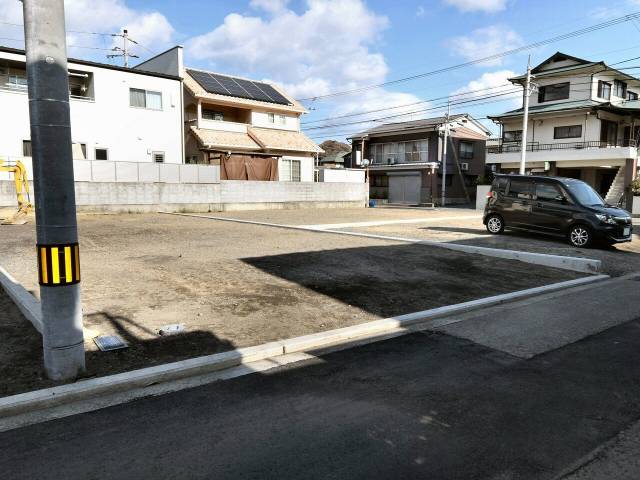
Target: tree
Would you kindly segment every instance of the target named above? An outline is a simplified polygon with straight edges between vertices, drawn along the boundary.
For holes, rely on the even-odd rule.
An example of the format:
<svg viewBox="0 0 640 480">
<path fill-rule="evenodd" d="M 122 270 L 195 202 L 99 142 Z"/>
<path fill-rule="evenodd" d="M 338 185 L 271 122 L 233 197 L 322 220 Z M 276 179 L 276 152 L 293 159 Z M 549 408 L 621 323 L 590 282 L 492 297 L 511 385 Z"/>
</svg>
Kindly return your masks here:
<svg viewBox="0 0 640 480">
<path fill-rule="evenodd" d="M 351 146 L 348 144 L 333 140 L 326 140 L 319 145 L 325 152 L 319 156 L 322 158 L 332 156 L 342 152 L 347 152 L 351 151 Z"/>
</svg>

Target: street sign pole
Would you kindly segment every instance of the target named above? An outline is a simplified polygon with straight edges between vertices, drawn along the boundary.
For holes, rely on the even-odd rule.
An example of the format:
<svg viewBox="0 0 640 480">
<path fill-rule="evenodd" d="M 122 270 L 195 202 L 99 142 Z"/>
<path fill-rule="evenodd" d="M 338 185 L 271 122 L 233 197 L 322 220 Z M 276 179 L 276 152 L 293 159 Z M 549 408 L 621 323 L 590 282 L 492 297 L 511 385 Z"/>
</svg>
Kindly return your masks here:
<svg viewBox="0 0 640 480">
<path fill-rule="evenodd" d="M 72 379 L 85 369 L 85 357 L 82 324 L 82 310 L 80 298 L 80 268 L 72 154 L 64 8 L 63 0 L 23 0 L 24 23 L 35 198 L 37 249 L 43 328 L 44 365 L 48 377 L 55 380 Z"/>
</svg>

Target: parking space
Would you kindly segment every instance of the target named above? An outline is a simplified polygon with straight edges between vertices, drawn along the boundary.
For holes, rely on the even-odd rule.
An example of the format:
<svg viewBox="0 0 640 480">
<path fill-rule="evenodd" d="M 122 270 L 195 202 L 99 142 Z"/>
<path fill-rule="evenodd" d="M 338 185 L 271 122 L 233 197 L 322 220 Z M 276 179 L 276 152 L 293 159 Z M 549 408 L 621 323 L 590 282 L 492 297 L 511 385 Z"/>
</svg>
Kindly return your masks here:
<svg viewBox="0 0 640 480">
<path fill-rule="evenodd" d="M 138 215 L 81 215 L 79 221 L 83 282 L 83 301 L 88 355 L 89 375 L 100 375 L 312 333 L 575 278 L 581 274 L 408 243 L 236 223 L 199 218 L 157 214 Z M 417 231 L 453 216 L 469 216 L 470 211 L 369 210 L 312 210 L 226 213 L 227 217 L 300 224 L 374 222 L 421 220 L 409 226 Z M 0 264 L 28 289 L 37 293 L 34 224 L 0 229 Z M 130 343 L 130 349 L 108 353 L 97 352 L 91 339 L 94 335 L 117 333 Z M 31 363 L 25 361 L 23 387 L 40 382 L 32 367 L 40 363 L 40 346 L 32 347 Z M 163 325 L 185 323 L 186 333 L 171 337 L 161 337 L 156 333 Z M 3 348 L 11 350 L 20 339 L 19 331 Z"/>
</svg>

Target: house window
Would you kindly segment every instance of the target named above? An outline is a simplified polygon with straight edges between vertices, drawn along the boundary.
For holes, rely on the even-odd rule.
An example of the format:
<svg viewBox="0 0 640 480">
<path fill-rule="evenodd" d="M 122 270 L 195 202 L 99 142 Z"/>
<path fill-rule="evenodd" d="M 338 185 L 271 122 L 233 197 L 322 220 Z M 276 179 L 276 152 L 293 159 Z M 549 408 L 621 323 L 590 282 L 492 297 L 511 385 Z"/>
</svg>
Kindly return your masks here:
<svg viewBox="0 0 640 480">
<path fill-rule="evenodd" d="M 31 141 L 29 140 L 23 140 L 23 157 L 32 157 L 32 148 Z"/>
<path fill-rule="evenodd" d="M 395 142 L 370 144 L 370 153 L 373 163 L 380 164 L 409 163 L 414 162 L 428 162 L 428 140 L 414 140 L 416 141 Z"/>
<path fill-rule="evenodd" d="M 23 74 L 8 74 L 8 80 L 7 84 L 10 88 L 23 89 L 27 89 L 27 81 L 26 72 Z"/>
<path fill-rule="evenodd" d="M 282 172 L 281 177 L 283 181 L 300 182 L 301 180 L 301 160 L 282 159 Z"/>
<path fill-rule="evenodd" d="M 473 143 L 464 141 L 461 141 L 459 145 L 459 155 L 461 159 L 472 159 L 474 155 L 474 152 Z"/>
<path fill-rule="evenodd" d="M 165 153 L 163 152 L 153 152 L 152 154 L 152 158 L 155 163 L 164 163 L 165 161 Z"/>
<path fill-rule="evenodd" d="M 614 80 L 614 92 L 613 90 L 614 95 L 621 98 L 625 98 L 626 96 L 627 89 L 627 85 L 625 82 L 618 80 Z"/>
<path fill-rule="evenodd" d="M 278 124 L 283 125 L 285 125 L 286 121 L 286 119 L 285 115 L 278 114 L 276 117 Z"/>
<path fill-rule="evenodd" d="M 626 95 L 627 100 L 631 101 L 638 100 L 638 93 L 631 91 L 627 90 L 627 97 Z"/>
<path fill-rule="evenodd" d="M 162 110 L 162 96 L 161 92 L 157 92 L 140 89 L 130 88 L 130 107 L 141 108 L 156 110 Z"/>
<path fill-rule="evenodd" d="M 539 87 L 538 98 L 539 103 L 557 100 L 569 99 L 570 87 L 570 82 L 564 82 L 556 84 L 543 86 Z"/>
<path fill-rule="evenodd" d="M 562 126 L 554 128 L 554 139 L 580 138 L 582 135 L 582 125 L 573 125 L 571 126 Z"/>
<path fill-rule="evenodd" d="M 74 142 L 72 145 L 72 154 L 73 160 L 86 160 L 87 158 L 87 153 L 86 144 L 84 143 L 78 143 Z"/>
<path fill-rule="evenodd" d="M 513 131 L 504 131 L 503 134 L 503 141 L 504 143 L 513 142 L 521 142 L 522 140 L 522 130 L 515 130 Z"/>
<path fill-rule="evenodd" d="M 268 122 L 271 123 L 275 123 L 275 114 L 273 113 L 269 113 L 267 114 L 268 118 Z"/>
<path fill-rule="evenodd" d="M 221 112 L 216 111 L 207 109 L 203 109 L 202 112 L 202 118 L 206 120 L 208 120 L 223 121 L 224 117 L 223 113 Z"/>
<path fill-rule="evenodd" d="M 104 148 L 95 148 L 95 160 L 108 160 L 108 149 Z"/>
<path fill-rule="evenodd" d="M 598 94 L 597 94 L 599 98 L 608 99 L 606 100 L 610 99 L 611 95 L 611 91 L 612 85 L 611 83 L 600 80 L 599 82 L 598 80 Z"/>
</svg>

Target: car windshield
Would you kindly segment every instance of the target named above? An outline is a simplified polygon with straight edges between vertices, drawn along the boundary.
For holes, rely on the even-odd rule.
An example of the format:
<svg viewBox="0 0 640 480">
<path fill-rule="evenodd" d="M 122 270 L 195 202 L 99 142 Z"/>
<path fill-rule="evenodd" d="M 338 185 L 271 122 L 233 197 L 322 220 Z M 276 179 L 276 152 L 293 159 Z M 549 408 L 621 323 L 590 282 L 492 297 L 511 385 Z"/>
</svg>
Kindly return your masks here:
<svg viewBox="0 0 640 480">
<path fill-rule="evenodd" d="M 581 182 L 570 182 L 566 184 L 566 186 L 580 204 L 588 206 L 604 206 L 604 201 L 600 196 L 595 190 L 585 183 Z"/>
</svg>

